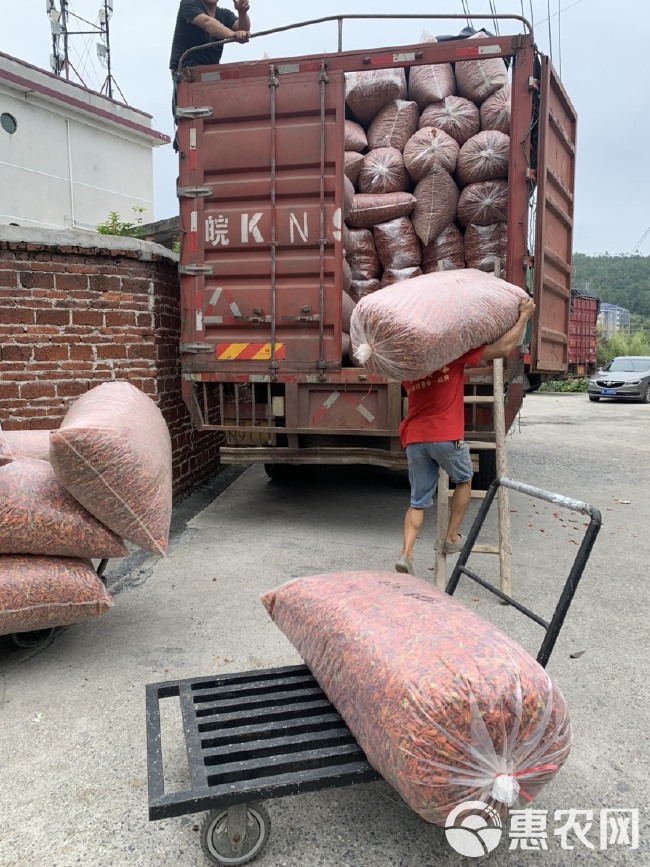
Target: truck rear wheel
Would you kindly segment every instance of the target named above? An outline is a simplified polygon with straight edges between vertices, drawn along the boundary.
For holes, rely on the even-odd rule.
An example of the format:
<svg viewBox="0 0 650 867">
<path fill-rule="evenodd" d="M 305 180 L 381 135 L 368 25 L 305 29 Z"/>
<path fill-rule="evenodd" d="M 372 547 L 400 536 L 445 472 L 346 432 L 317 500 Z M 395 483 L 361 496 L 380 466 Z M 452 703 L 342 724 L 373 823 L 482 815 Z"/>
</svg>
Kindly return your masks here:
<svg viewBox="0 0 650 867">
<path fill-rule="evenodd" d="M 279 483 L 286 483 L 290 482 L 296 478 L 296 473 L 297 467 L 290 464 L 272 464 L 266 463 L 264 466 L 265 471 L 270 480 Z"/>
</svg>

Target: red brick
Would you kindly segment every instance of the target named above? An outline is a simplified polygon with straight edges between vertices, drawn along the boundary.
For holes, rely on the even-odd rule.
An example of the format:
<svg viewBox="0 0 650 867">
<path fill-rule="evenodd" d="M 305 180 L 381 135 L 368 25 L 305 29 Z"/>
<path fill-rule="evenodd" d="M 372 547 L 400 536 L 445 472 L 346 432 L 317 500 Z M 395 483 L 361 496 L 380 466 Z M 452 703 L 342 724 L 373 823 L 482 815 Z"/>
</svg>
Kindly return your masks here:
<svg viewBox="0 0 650 867">
<path fill-rule="evenodd" d="M 87 384 L 77 381 L 72 381 L 68 382 L 58 382 L 56 385 L 56 392 L 59 397 L 64 397 L 77 396 L 87 391 Z"/>
<path fill-rule="evenodd" d="M 28 271 L 24 271 L 19 274 L 20 285 L 24 288 L 32 289 L 30 288 L 45 289 L 54 288 L 54 275 L 52 274 Z"/>
<path fill-rule="evenodd" d="M 33 347 L 28 345 L 4 345 L 0 350 L 0 356 L 3 361 L 30 361 L 33 357 Z"/>
<path fill-rule="evenodd" d="M 136 315 L 131 312 L 127 311 L 107 312 L 105 314 L 105 321 L 106 327 L 122 327 L 135 326 L 136 320 Z"/>
<path fill-rule="evenodd" d="M 55 396 L 55 387 L 53 383 L 34 382 L 32 383 L 24 383 L 20 385 L 20 397 L 23 399 L 28 400 L 44 398 L 50 398 Z"/>
<path fill-rule="evenodd" d="M 116 293 L 119 298 L 120 293 L 120 277 L 110 276 L 99 274 L 91 274 L 89 284 L 92 291 L 103 293 Z M 112 296 L 109 300 L 113 300 Z"/>
<path fill-rule="evenodd" d="M 69 346 L 65 345 L 48 344 L 43 346 L 38 346 L 34 348 L 34 359 L 37 361 L 61 361 L 68 360 L 69 356 Z"/>
<path fill-rule="evenodd" d="M 72 324 L 76 326 L 89 326 L 94 328 L 103 326 L 104 322 L 104 313 L 97 310 L 77 310 L 72 310 Z"/>
<path fill-rule="evenodd" d="M 95 357 L 94 347 L 91 345 L 78 343 L 70 346 L 70 359 L 78 361 L 92 361 Z"/>
<path fill-rule="evenodd" d="M 44 324 L 50 325 L 65 326 L 70 324 L 70 310 L 50 309 L 48 310 L 36 310 L 36 321 L 37 325 Z"/>
<path fill-rule="evenodd" d="M 0 399 L 9 399 L 18 397 L 18 388 L 17 384 L 13 383 L 5 383 L 0 381 Z"/>
<path fill-rule="evenodd" d="M 35 311 L 28 309 L 15 307 L 11 308 L 5 308 L 2 312 L 2 324 L 34 324 Z"/>
<path fill-rule="evenodd" d="M 58 273 L 55 278 L 57 290 L 68 292 L 84 291 L 89 289 L 89 278 L 87 274 L 83 273 L 78 274 L 62 273 Z"/>
<path fill-rule="evenodd" d="M 113 344 L 105 344 L 96 346 L 96 357 L 99 359 L 115 359 L 126 358 L 126 348 L 127 347 Z"/>
</svg>

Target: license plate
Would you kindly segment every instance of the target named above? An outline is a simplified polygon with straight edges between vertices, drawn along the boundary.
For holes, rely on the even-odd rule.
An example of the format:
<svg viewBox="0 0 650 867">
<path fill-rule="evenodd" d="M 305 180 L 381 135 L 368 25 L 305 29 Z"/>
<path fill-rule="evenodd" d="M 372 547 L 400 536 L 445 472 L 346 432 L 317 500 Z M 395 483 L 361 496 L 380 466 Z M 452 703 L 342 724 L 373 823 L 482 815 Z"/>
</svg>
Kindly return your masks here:
<svg viewBox="0 0 650 867">
<path fill-rule="evenodd" d="M 274 434 L 255 431 L 252 426 L 250 431 L 234 430 L 225 430 L 226 445 L 231 446 L 263 446 L 276 444 L 276 438 Z"/>
<path fill-rule="evenodd" d="M 601 392 L 602 395 L 615 395 L 617 394 L 617 390 L 615 389 L 602 389 Z"/>
</svg>

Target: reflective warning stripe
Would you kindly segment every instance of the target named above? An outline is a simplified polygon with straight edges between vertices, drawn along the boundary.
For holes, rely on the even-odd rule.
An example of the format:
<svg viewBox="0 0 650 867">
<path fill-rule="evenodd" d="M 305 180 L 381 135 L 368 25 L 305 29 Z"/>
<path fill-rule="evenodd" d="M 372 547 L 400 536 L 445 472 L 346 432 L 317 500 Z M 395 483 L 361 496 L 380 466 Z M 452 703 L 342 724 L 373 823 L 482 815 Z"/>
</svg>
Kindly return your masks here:
<svg viewBox="0 0 650 867">
<path fill-rule="evenodd" d="M 225 361 L 240 360 L 263 361 L 270 360 L 272 356 L 272 343 L 223 343 L 216 345 L 216 359 Z M 285 360 L 285 345 L 281 343 L 275 343 L 275 358 L 278 360 Z"/>
</svg>

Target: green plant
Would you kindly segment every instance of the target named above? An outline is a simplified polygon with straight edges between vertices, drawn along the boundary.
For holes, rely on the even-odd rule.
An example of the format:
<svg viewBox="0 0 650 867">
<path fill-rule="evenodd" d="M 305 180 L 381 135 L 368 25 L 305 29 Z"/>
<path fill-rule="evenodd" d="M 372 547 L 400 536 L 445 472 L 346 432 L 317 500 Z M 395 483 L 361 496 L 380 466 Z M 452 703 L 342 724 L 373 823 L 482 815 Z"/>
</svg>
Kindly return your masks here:
<svg viewBox="0 0 650 867">
<path fill-rule="evenodd" d="M 110 211 L 106 221 L 97 225 L 97 233 L 106 235 L 138 237 L 139 227 L 143 222 L 142 214 L 147 210 L 143 207 L 136 206 L 132 208 L 135 216 L 135 222 L 122 221 L 120 214 L 115 211 Z"/>
<path fill-rule="evenodd" d="M 589 381 L 587 377 L 581 377 L 572 379 L 560 380 L 554 380 L 542 383 L 539 390 L 540 392 L 555 393 L 577 393 L 586 392 Z"/>
</svg>

